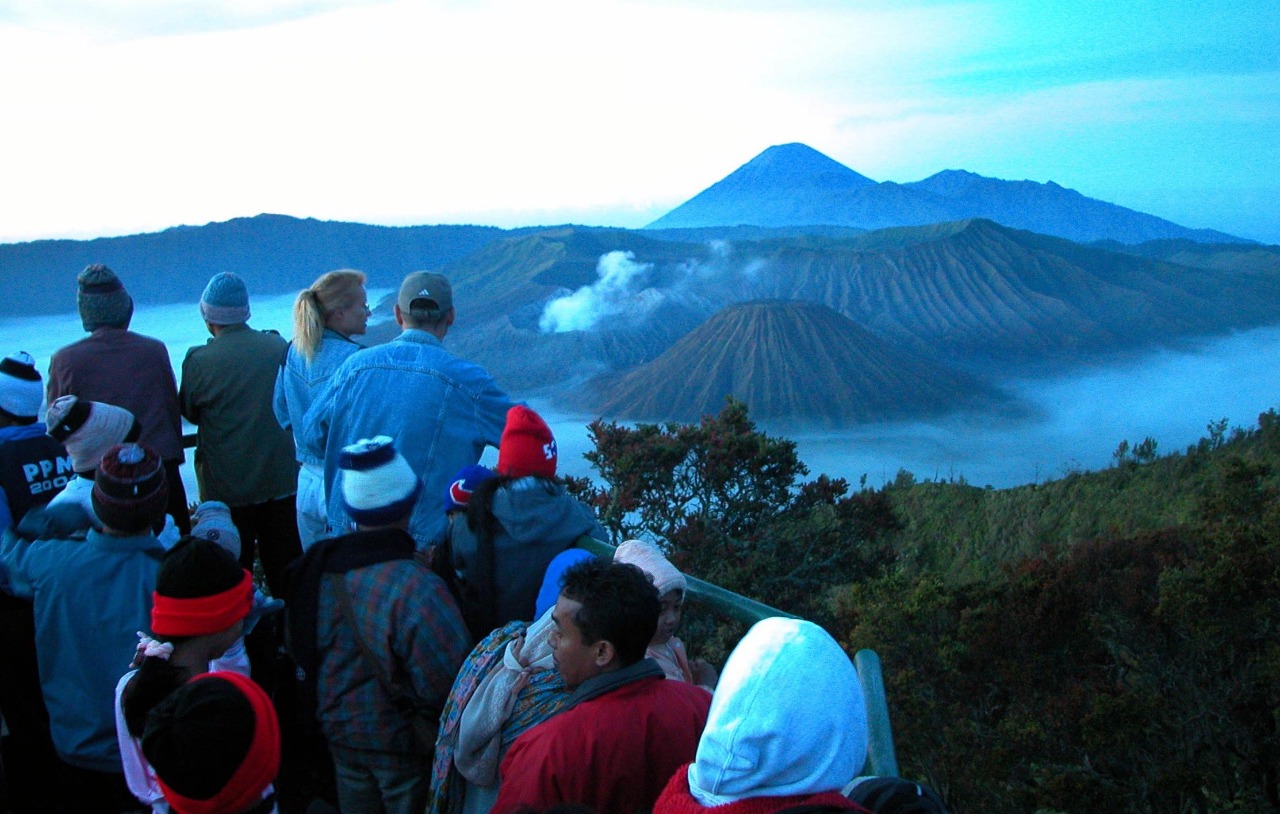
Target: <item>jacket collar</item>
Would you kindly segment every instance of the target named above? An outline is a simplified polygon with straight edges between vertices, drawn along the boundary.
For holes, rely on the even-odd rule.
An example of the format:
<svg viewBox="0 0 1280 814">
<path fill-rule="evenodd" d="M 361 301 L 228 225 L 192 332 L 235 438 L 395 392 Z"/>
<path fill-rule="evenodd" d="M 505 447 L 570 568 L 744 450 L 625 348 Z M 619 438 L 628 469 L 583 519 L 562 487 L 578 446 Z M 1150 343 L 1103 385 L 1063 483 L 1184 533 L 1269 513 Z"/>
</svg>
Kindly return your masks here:
<svg viewBox="0 0 1280 814">
<path fill-rule="evenodd" d="M 399 336 L 393 341 L 400 341 L 411 342 L 419 344 L 443 346 L 442 341 L 433 334 L 421 329 L 413 328 L 404 328 Z"/>
<path fill-rule="evenodd" d="M 586 680 L 574 690 L 568 701 L 566 709 L 570 709 L 579 704 L 606 694 L 629 684 L 648 678 L 665 678 L 665 674 L 661 667 L 652 659 L 644 658 L 633 664 L 616 670 L 603 673 Z"/>
</svg>

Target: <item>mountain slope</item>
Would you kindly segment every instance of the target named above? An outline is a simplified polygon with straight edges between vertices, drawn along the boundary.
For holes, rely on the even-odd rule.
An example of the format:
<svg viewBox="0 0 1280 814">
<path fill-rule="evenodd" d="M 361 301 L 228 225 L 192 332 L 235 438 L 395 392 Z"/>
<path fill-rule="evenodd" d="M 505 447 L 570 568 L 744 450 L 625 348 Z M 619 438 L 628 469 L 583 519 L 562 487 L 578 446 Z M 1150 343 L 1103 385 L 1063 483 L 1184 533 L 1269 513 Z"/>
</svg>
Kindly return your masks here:
<svg viewBox="0 0 1280 814">
<path fill-rule="evenodd" d="M 910 343 L 919 351 L 990 362 L 1057 363 L 1082 360 L 1094 354 L 1134 349 L 1180 337 L 1267 324 L 1280 318 L 1280 276 L 1205 270 L 1093 249 L 1066 240 L 1006 228 L 984 219 L 876 232 L 819 248 L 777 244 L 766 260 L 770 273 L 754 293 L 759 297 L 818 301 L 883 335 Z"/>
<path fill-rule="evenodd" d="M 876 229 L 983 217 L 1013 227 L 1083 242 L 1107 239 L 1130 243 L 1167 238 L 1185 238 L 1202 242 L 1249 242 L 1212 230 L 1190 229 L 1160 218 L 1087 197 L 1051 182 L 1005 181 L 951 169 L 914 183 L 876 183 L 802 144 L 772 146 L 725 178 L 645 227 L 667 229 L 752 226 L 773 228 L 821 225 Z"/>
<path fill-rule="evenodd" d="M 691 420 L 718 411 L 730 394 L 746 403 L 755 419 L 788 419 L 831 428 L 863 421 L 890 419 L 945 412 L 960 406 L 994 402 L 995 392 L 972 379 L 948 371 L 880 339 L 836 312 L 812 302 L 753 301 L 724 308 L 653 361 L 615 380 L 599 383 L 594 408 L 606 417 L 639 420 Z"/>
</svg>

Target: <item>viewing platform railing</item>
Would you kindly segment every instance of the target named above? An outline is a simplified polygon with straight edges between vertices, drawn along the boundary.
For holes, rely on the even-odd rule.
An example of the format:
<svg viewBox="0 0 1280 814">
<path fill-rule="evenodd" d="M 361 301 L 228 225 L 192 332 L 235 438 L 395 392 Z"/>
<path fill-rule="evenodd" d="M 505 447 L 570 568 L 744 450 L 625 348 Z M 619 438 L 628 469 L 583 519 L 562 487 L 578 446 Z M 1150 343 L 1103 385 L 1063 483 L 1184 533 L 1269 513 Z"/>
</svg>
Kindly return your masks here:
<svg viewBox="0 0 1280 814">
<path fill-rule="evenodd" d="M 869 737 L 867 760 L 861 771 L 862 775 L 898 776 L 899 771 L 888 710 L 880 658 L 872 649 L 861 649 L 854 655 L 853 662 L 864 693 L 868 717 Z M 689 597 L 719 617 L 749 625 L 770 617 L 795 617 L 787 613 L 694 577 L 686 576 Z M 613 545 L 585 536 L 578 541 L 578 546 L 599 556 L 612 557 L 615 549 Z M 196 447 L 196 434 L 187 434 L 183 436 L 183 447 L 192 448 Z"/>
<path fill-rule="evenodd" d="M 853 662 L 864 693 L 868 717 L 869 739 L 867 760 L 861 772 L 862 775 L 898 776 L 899 771 L 888 710 L 880 658 L 872 649 L 862 649 L 855 654 Z M 740 595 L 708 582 L 686 575 L 688 597 L 720 617 L 750 625 L 769 617 L 795 618 L 794 616 L 752 599 Z M 612 557 L 615 546 L 589 537 L 582 537 L 577 542 L 577 546 L 600 556 Z"/>
</svg>

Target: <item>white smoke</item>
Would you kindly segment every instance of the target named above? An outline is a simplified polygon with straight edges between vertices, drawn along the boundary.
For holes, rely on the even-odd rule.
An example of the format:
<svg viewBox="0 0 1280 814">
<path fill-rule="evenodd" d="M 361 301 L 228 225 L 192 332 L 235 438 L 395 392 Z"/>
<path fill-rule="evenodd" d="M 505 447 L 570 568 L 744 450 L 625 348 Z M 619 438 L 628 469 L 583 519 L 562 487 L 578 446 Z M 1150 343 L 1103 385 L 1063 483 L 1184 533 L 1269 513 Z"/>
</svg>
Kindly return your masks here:
<svg viewBox="0 0 1280 814">
<path fill-rule="evenodd" d="M 603 320 L 620 318 L 631 324 L 644 320 L 664 299 L 662 292 L 646 285 L 648 276 L 653 267 L 650 263 L 637 262 L 631 251 L 612 251 L 600 257 L 597 267 L 598 280 L 567 295 L 553 300 L 546 305 L 539 321 L 539 330 L 549 333 L 590 330 Z"/>
<path fill-rule="evenodd" d="M 634 252 L 617 250 L 600 256 L 597 266 L 598 281 L 548 301 L 539 319 L 539 329 L 545 333 L 592 330 L 608 320 L 611 327 L 637 327 L 662 304 L 677 304 L 690 312 L 708 315 L 729 304 L 756 296 L 755 285 L 768 261 L 757 258 L 735 258 L 732 244 L 725 241 L 712 241 L 709 245 L 709 257 L 704 261 L 690 259 L 658 271 L 652 263 L 635 261 Z"/>
</svg>

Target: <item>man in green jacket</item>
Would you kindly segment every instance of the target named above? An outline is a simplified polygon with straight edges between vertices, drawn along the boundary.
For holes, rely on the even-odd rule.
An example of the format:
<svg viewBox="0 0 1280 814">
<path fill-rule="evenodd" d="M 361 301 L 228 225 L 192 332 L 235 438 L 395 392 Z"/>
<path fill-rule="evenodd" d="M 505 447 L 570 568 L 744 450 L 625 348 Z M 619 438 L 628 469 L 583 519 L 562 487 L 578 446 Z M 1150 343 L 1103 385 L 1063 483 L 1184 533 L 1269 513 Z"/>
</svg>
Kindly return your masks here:
<svg viewBox="0 0 1280 814">
<path fill-rule="evenodd" d="M 215 499 L 227 504 L 241 536 L 241 564 L 251 569 L 257 551 L 272 595 L 283 595 L 283 570 L 301 551 L 295 513 L 297 466 L 292 437 L 275 419 L 272 405 L 275 377 L 287 351 L 287 343 L 277 332 L 252 330 L 247 323 L 251 313 L 244 279 L 231 272 L 215 274 L 204 290 L 200 304 L 201 314 L 212 337 L 205 345 L 189 349 L 183 363 L 179 397 L 182 415 L 198 428 L 195 466 L 201 502 Z"/>
</svg>

